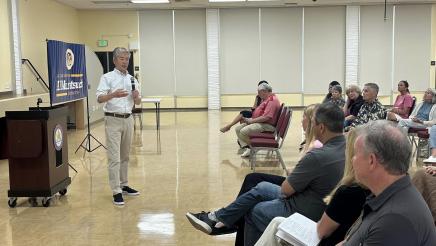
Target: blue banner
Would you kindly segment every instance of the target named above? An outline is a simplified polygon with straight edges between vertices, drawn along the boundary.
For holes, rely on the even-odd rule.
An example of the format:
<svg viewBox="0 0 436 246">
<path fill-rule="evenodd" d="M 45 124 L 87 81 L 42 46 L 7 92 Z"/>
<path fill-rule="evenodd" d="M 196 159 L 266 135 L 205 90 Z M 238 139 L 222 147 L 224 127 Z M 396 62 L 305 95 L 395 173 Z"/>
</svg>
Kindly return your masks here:
<svg viewBox="0 0 436 246">
<path fill-rule="evenodd" d="M 54 40 L 48 40 L 47 43 L 48 68 L 49 78 L 50 96 L 51 104 L 55 104 L 79 99 L 87 96 L 87 85 L 86 70 L 85 49 L 84 45 L 68 43 Z"/>
</svg>

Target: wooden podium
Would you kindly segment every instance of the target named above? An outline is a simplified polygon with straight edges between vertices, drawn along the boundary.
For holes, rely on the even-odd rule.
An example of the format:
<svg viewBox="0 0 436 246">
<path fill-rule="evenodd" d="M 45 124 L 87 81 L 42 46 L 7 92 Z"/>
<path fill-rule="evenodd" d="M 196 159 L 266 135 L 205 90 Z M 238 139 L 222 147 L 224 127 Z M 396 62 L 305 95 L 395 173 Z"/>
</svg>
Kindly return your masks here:
<svg viewBox="0 0 436 246">
<path fill-rule="evenodd" d="M 8 205 L 15 208 L 17 201 L 17 197 L 29 197 L 34 198 L 43 196 L 42 205 L 48 208 L 52 196 L 58 192 L 62 195 L 65 195 L 67 191 L 66 187 L 72 182 L 69 176 L 68 160 L 67 125 L 67 117 L 68 111 L 66 107 L 46 107 L 42 108 L 29 108 L 29 111 L 9 111 L 5 112 L 7 133 L 10 187 L 8 191 Z"/>
</svg>

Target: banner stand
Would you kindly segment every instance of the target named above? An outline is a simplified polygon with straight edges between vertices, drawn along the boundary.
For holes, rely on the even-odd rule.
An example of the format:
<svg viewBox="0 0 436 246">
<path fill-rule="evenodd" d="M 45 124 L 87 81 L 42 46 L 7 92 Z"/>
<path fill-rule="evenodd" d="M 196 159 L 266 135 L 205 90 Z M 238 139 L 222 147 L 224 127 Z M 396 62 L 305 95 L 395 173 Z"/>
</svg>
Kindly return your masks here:
<svg viewBox="0 0 436 246">
<path fill-rule="evenodd" d="M 87 119 L 87 134 L 74 153 L 77 153 L 80 148 L 85 149 L 84 156 L 86 152 L 92 152 L 101 146 L 107 149 L 104 145 L 91 134 L 90 129 L 90 120 L 88 92 L 88 84 L 86 76 L 86 67 L 85 48 L 83 44 L 66 43 L 61 41 L 53 40 L 46 40 L 47 44 L 48 66 L 49 78 L 50 104 L 55 104 L 80 99 L 86 97 Z M 96 148 L 91 148 L 91 139 L 94 139 L 98 144 Z"/>
<path fill-rule="evenodd" d="M 90 124 L 89 120 L 90 118 L 89 109 L 89 105 L 88 96 L 86 96 L 87 117 L 87 134 L 81 143 L 77 148 L 75 152 L 76 154 L 80 148 L 83 148 L 85 151 L 83 155 L 84 156 L 87 151 L 89 153 L 92 152 L 100 147 L 107 149 L 104 145 L 91 134 L 90 128 Z M 98 144 L 97 147 L 93 148 L 91 148 L 91 138 L 95 140 Z"/>
</svg>

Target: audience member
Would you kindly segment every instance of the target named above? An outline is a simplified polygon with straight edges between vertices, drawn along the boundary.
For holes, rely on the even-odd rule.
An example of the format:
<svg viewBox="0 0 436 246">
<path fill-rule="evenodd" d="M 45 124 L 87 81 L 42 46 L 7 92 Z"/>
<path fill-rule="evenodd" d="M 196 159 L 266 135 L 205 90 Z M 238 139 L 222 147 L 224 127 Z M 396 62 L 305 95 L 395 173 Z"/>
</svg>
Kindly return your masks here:
<svg viewBox="0 0 436 246">
<path fill-rule="evenodd" d="M 423 197 L 430 210 L 432 214 L 434 222 L 436 226 L 436 166 L 427 166 L 416 171 L 412 178 L 412 182 Z"/>
<path fill-rule="evenodd" d="M 225 132 L 229 131 L 231 128 L 233 126 L 239 122 L 241 122 L 242 118 L 251 118 L 252 116 L 253 111 L 261 104 L 262 100 L 259 95 L 256 95 L 253 107 L 252 106 L 251 110 L 246 110 L 240 111 L 240 112 L 233 120 L 233 121 L 221 128 L 220 131 L 224 133 Z M 264 83 L 268 84 L 268 82 L 264 80 L 263 80 L 258 83 L 258 86 Z"/>
<path fill-rule="evenodd" d="M 398 125 L 406 134 L 409 128 L 418 128 L 425 129 L 432 126 L 436 123 L 436 92 L 434 89 L 428 88 L 425 92 L 423 97 L 423 101 L 416 106 L 410 115 L 408 119 L 400 119 Z"/>
<path fill-rule="evenodd" d="M 337 81 L 332 81 L 331 83 L 330 81 L 328 92 L 324 99 L 323 99 L 322 103 L 325 103 L 329 101 L 332 95 L 332 91 L 331 90 L 333 86 L 338 85 L 340 86 L 340 83 Z"/>
<path fill-rule="evenodd" d="M 344 176 L 334 192 L 332 192 L 333 195 L 325 211 L 317 225 L 318 237 L 322 239 L 319 245 L 335 245 L 343 240 L 347 231 L 359 216 L 369 191 L 357 184 L 351 162 L 354 152 L 353 148 L 356 136 L 355 131 L 350 131 L 347 138 L 346 153 L 346 158 Z M 286 219 L 283 217 L 277 217 L 272 220 L 259 240 L 255 245 L 258 246 L 280 246 L 281 240 L 275 237 L 279 224 Z"/>
<path fill-rule="evenodd" d="M 360 109 L 358 114 L 355 120 L 351 123 L 350 127 L 355 127 L 369 122 L 370 121 L 380 120 L 386 118 L 386 110 L 382 104 L 378 101 L 377 97 L 379 90 L 378 84 L 372 83 L 368 83 L 364 85 L 363 94 L 363 98 L 364 102 Z"/>
<path fill-rule="evenodd" d="M 314 148 L 318 148 L 322 147 L 322 143 L 316 140 L 314 133 L 313 120 L 316 108 L 320 104 L 313 104 L 307 106 L 303 112 L 302 125 L 307 140 L 307 144 L 305 144 L 300 148 L 302 149 L 301 154 L 303 156 L 309 151 Z M 263 173 L 250 173 L 245 177 L 239 193 L 237 197 L 238 197 L 249 191 L 253 188 L 258 184 L 264 181 L 269 182 L 275 184 L 282 184 L 286 177 L 274 175 Z M 237 231 L 235 245 L 238 246 L 244 246 L 244 230 L 245 220 L 242 216 L 234 225 L 235 229 L 231 230 L 224 230 L 224 232 L 233 233 L 231 232 Z"/>
<path fill-rule="evenodd" d="M 367 187 L 373 193 L 367 199 L 360 217 L 348 232 L 344 244 L 345 245 L 436 245 L 436 233 L 432 217 L 428 207 L 421 195 L 412 184 L 410 178 L 407 173 L 410 163 L 412 152 L 411 144 L 405 135 L 391 122 L 384 120 L 370 122 L 358 128 L 358 135 L 354 147 L 355 154 L 353 158 L 353 166 L 357 181 Z"/>
<path fill-rule="evenodd" d="M 305 139 L 302 144 L 300 148 L 302 156 L 306 154 L 307 152 L 313 148 L 318 148 L 322 147 L 322 143 L 318 140 L 317 141 L 315 137 L 313 125 L 312 125 L 314 113 L 316 108 L 319 104 L 311 104 L 306 107 L 303 112 L 302 124 L 302 128 L 304 132 Z"/>
<path fill-rule="evenodd" d="M 329 100 L 326 102 L 332 103 L 340 107 L 341 108 L 344 106 L 345 102 L 345 101 L 342 96 L 342 87 L 339 85 L 334 85 L 331 89 L 331 96 Z"/>
<path fill-rule="evenodd" d="M 254 110 L 251 118 L 242 117 L 241 121 L 244 122 L 236 127 L 235 130 L 238 138 L 238 142 L 241 148 L 247 148 L 241 156 L 242 157 L 249 157 L 250 153 L 249 145 L 250 143 L 249 136 L 251 133 L 268 131 L 273 132 L 275 129 L 274 123 L 275 124 L 276 115 L 280 107 L 280 102 L 277 97 L 272 91 L 272 87 L 266 83 L 261 83 L 258 87 L 258 96 L 262 99 L 262 103 Z"/>
<path fill-rule="evenodd" d="M 394 106 L 392 109 L 390 109 L 387 115 L 387 119 L 393 121 L 397 121 L 397 122 L 401 119 L 407 119 L 412 108 L 413 104 L 413 99 L 409 91 L 409 85 L 407 81 L 405 80 L 401 80 L 398 84 L 398 90 L 400 94 L 401 95 L 398 95 L 395 101 Z"/>
<path fill-rule="evenodd" d="M 345 152 L 345 139 L 342 132 L 344 116 L 340 108 L 331 104 L 322 104 L 316 109 L 313 123 L 315 138 L 323 143 L 323 147 L 310 150 L 306 154 L 295 167 L 291 174 L 286 178 L 273 175 L 265 182 L 261 182 L 253 188 L 239 196 L 235 201 L 226 207 L 213 212 L 187 213 L 187 218 L 194 227 L 210 235 L 216 235 L 235 227 L 235 223 L 245 216 L 244 235 L 243 240 L 245 245 L 253 245 L 258 239 L 270 221 L 276 216 L 288 216 L 295 212 L 302 214 L 313 220 L 319 220 L 326 206 L 323 200 L 333 189 L 343 175 Z"/>
<path fill-rule="evenodd" d="M 358 86 L 353 84 L 348 86 L 346 92 L 346 94 L 348 98 L 346 104 L 344 105 L 345 121 L 344 126 L 346 127 L 350 125 L 357 116 L 364 102 L 362 95 L 361 90 Z"/>
</svg>

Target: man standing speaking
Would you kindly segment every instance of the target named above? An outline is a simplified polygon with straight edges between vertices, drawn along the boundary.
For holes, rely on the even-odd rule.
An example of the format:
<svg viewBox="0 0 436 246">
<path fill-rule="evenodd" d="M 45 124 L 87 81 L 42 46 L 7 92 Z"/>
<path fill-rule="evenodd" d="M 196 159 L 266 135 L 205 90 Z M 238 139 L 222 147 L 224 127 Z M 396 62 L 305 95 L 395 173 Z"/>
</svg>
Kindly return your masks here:
<svg viewBox="0 0 436 246">
<path fill-rule="evenodd" d="M 98 103 L 105 103 L 103 107 L 105 114 L 105 127 L 107 150 L 108 163 L 109 181 L 113 194 L 113 203 L 116 205 L 124 205 L 123 194 L 133 196 L 139 195 L 138 191 L 128 186 L 128 170 L 129 156 L 133 131 L 133 120 L 131 113 L 134 104 L 140 104 L 141 100 L 137 81 L 128 73 L 127 69 L 129 64 L 130 53 L 126 48 L 118 47 L 113 50 L 113 60 L 115 67 L 113 71 L 107 73 L 102 76 L 96 93 Z"/>
</svg>

